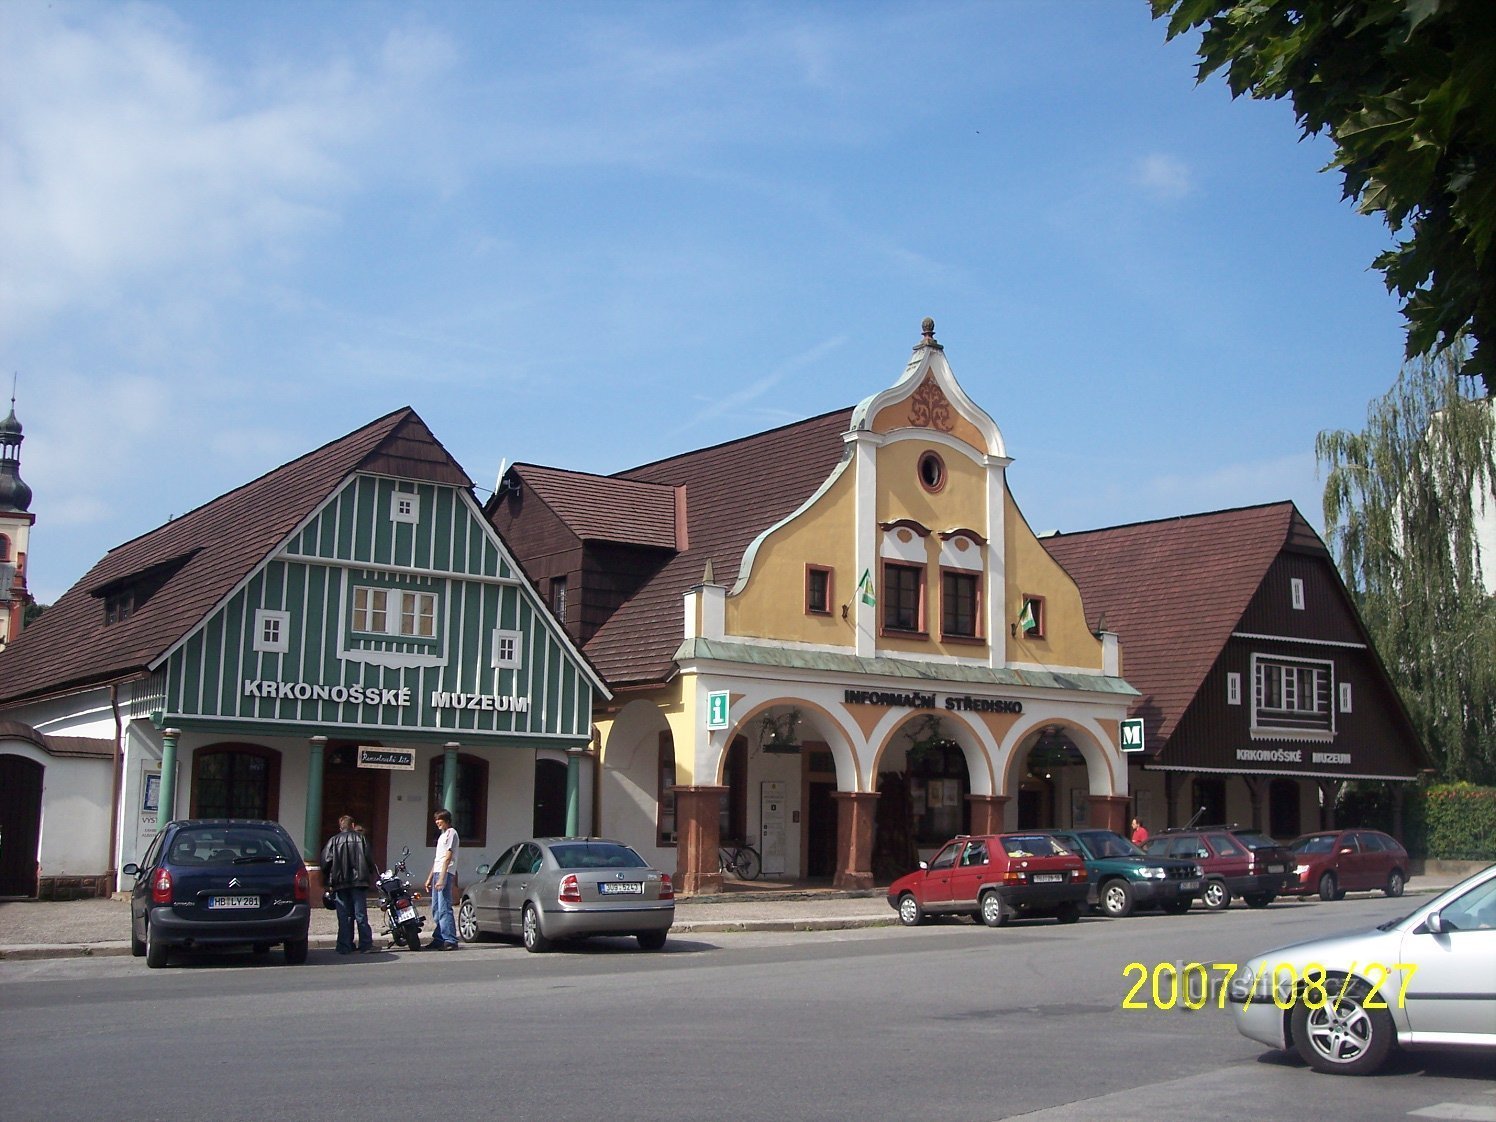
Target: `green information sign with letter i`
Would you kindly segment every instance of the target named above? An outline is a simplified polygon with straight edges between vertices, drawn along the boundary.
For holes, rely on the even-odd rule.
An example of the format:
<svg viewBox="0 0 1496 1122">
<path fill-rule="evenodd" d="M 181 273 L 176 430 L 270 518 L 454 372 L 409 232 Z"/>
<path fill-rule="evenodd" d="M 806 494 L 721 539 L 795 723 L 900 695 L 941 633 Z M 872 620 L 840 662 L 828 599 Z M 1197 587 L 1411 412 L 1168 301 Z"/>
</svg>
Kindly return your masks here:
<svg viewBox="0 0 1496 1122">
<path fill-rule="evenodd" d="M 1121 740 L 1121 750 L 1125 753 L 1144 752 L 1144 720 L 1140 718 L 1122 719 L 1120 732 Z"/>
<path fill-rule="evenodd" d="M 712 730 L 723 730 L 729 728 L 730 696 L 729 691 L 710 691 L 707 695 L 708 706 L 707 729 Z"/>
</svg>

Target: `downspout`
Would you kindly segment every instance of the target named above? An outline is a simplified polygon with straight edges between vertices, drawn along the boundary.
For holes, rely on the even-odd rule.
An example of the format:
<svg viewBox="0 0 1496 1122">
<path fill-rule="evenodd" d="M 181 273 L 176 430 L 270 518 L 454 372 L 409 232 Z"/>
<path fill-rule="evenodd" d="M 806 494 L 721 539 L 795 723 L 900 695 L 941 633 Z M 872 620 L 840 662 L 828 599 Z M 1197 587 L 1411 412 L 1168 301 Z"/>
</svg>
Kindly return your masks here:
<svg viewBox="0 0 1496 1122">
<path fill-rule="evenodd" d="M 124 729 L 119 706 L 119 683 L 112 683 L 110 689 L 110 698 L 116 733 L 113 748 L 113 769 L 110 829 L 108 843 L 108 857 L 109 896 L 113 896 L 118 888 L 117 857 L 119 852 L 118 837 L 123 780 L 122 770 Z"/>
</svg>

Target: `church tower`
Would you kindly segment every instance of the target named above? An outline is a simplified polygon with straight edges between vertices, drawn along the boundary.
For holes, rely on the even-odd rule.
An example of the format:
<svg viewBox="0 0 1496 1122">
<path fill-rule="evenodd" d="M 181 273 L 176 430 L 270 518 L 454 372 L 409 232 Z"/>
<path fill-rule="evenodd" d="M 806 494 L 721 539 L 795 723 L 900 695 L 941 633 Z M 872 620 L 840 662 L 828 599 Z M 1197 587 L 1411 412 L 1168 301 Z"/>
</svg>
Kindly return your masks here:
<svg viewBox="0 0 1496 1122">
<path fill-rule="evenodd" d="M 10 413 L 0 424 L 0 651 L 21 631 L 26 609 L 31 601 L 26 581 L 26 560 L 29 549 L 29 531 L 36 517 L 29 510 L 33 490 L 20 478 L 20 446 L 23 440 L 23 429 L 15 413 L 14 396 Z"/>
</svg>

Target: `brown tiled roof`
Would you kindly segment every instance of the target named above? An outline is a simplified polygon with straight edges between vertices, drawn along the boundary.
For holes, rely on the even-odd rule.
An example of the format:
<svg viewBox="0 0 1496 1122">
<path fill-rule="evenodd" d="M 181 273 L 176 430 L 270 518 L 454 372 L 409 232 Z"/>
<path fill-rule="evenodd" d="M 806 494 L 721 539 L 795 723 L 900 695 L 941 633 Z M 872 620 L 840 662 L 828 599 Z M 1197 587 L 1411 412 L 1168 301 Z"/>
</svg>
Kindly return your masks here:
<svg viewBox="0 0 1496 1122">
<path fill-rule="evenodd" d="M 351 473 L 360 468 L 392 474 L 406 470 L 417 477 L 470 487 L 471 483 L 411 408 L 405 406 L 110 551 L 59 600 L 0 653 L 0 703 L 11 703 L 63 690 L 145 673 L 149 665 L 200 621 Z M 165 583 L 126 619 L 106 626 L 100 592 L 155 569 L 165 575 Z"/>
<path fill-rule="evenodd" d="M 511 468 L 544 504 L 550 508 L 581 541 L 601 541 L 673 550 L 677 548 L 677 510 L 676 487 L 607 476 L 599 476 L 529 464 L 516 464 Z"/>
<path fill-rule="evenodd" d="M 1078 583 L 1089 625 L 1095 628 L 1103 615 L 1106 629 L 1119 635 L 1123 655 L 1122 676 L 1142 694 L 1131 710 L 1157 716 L 1160 725 L 1148 729 L 1149 744 L 1163 746 L 1202 684 L 1274 561 L 1292 535 L 1301 547 L 1311 540 L 1324 549 L 1317 536 L 1290 501 L 1042 538 L 1042 544 Z"/>
<path fill-rule="evenodd" d="M 734 441 L 620 472 L 612 479 L 686 490 L 687 545 L 601 627 L 586 646 L 586 653 L 613 687 L 664 681 L 673 671 L 673 656 L 682 639 L 682 598 L 687 589 L 699 583 L 709 561 L 716 582 L 730 587 L 736 580 L 745 550 L 757 535 L 796 510 L 823 483 L 841 460 L 852 411 L 844 409 Z"/>
<path fill-rule="evenodd" d="M 116 747 L 113 741 L 103 738 L 50 735 L 39 733 L 31 726 L 15 720 L 3 719 L 0 723 L 0 739 L 13 739 L 26 741 L 54 756 L 83 758 L 106 759 L 112 758 Z"/>
</svg>

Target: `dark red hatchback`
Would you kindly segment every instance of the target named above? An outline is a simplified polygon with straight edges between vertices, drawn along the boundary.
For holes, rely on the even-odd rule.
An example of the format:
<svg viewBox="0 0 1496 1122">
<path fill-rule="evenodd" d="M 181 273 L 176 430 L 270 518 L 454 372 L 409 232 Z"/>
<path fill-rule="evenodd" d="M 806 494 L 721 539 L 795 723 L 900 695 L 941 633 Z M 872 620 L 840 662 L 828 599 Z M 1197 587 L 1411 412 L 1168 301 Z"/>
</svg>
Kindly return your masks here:
<svg viewBox="0 0 1496 1122">
<path fill-rule="evenodd" d="M 888 900 L 905 926 L 916 926 L 931 914 L 967 914 L 989 926 L 1000 927 L 1017 915 L 1052 915 L 1062 923 L 1076 922 L 1087 897 L 1088 877 L 1084 859 L 1057 838 L 1038 832 L 957 837 L 946 844 L 927 865 L 894 881 L 888 889 Z"/>
<path fill-rule="evenodd" d="M 1403 846 L 1389 835 L 1375 830 L 1354 829 L 1305 834 L 1290 844 L 1296 874 L 1284 891 L 1292 895 L 1318 894 L 1325 901 L 1342 899 L 1348 891 L 1382 891 L 1389 897 L 1402 896 L 1409 874 L 1409 857 Z"/>
</svg>

